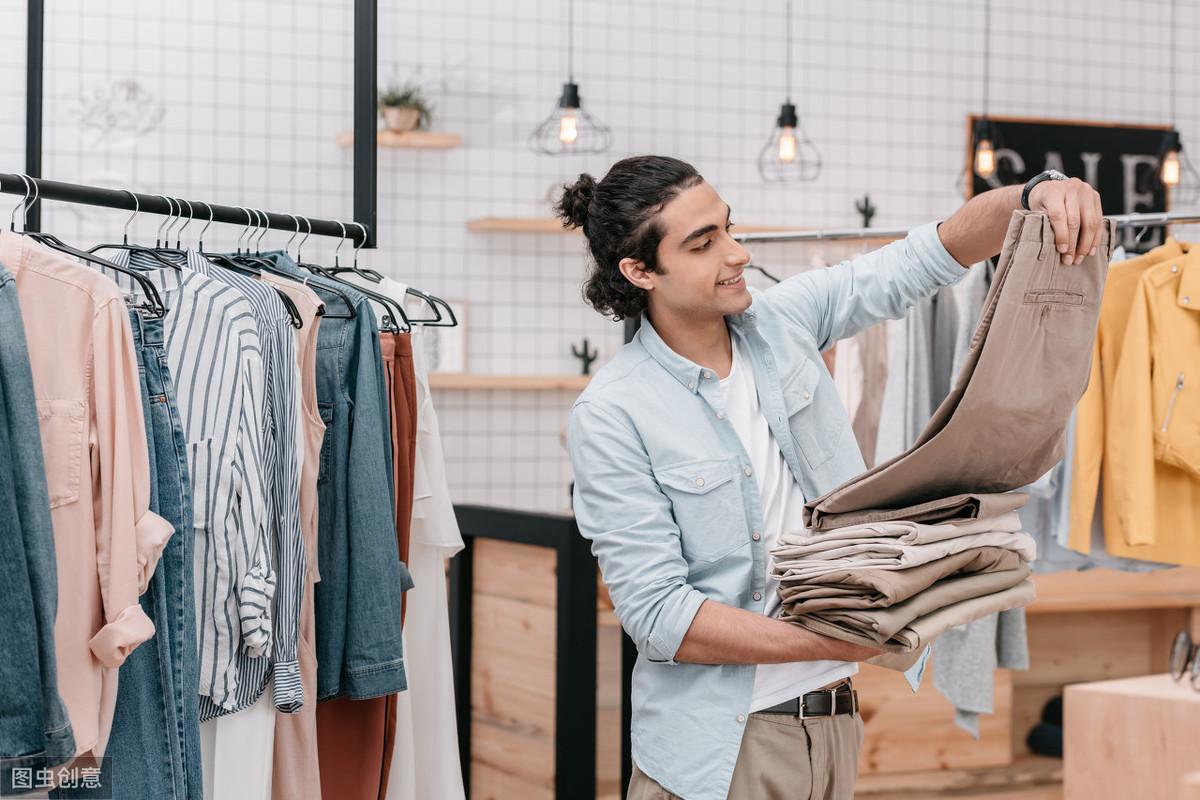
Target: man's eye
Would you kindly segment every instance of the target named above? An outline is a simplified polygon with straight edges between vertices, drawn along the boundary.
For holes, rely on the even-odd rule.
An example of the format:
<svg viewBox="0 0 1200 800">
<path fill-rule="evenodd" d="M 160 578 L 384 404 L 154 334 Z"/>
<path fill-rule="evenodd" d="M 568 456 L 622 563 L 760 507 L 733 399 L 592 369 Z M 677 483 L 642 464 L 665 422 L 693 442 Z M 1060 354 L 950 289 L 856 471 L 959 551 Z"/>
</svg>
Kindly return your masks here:
<svg viewBox="0 0 1200 800">
<path fill-rule="evenodd" d="M 698 247 L 694 248 L 694 252 L 701 252 L 708 249 L 712 243 L 711 239 L 704 241 L 704 243 Z"/>
</svg>

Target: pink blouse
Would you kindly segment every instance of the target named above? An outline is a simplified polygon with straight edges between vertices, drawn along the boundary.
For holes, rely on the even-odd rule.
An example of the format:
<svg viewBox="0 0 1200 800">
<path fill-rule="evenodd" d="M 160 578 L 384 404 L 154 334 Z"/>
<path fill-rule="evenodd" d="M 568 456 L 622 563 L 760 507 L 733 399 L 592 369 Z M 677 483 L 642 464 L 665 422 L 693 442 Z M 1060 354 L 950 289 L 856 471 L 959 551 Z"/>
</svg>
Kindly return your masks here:
<svg viewBox="0 0 1200 800">
<path fill-rule="evenodd" d="M 0 259 L 14 276 L 25 329 L 37 406 L 55 539 L 58 594 L 55 636 L 59 689 L 67 708 L 79 753 L 105 751 L 117 694 L 118 669 L 132 650 L 155 634 L 154 625 L 138 604 L 174 527 L 149 509 L 149 464 L 139 376 L 126 305 L 117 286 L 108 278 L 18 234 L 0 230 Z"/>
</svg>

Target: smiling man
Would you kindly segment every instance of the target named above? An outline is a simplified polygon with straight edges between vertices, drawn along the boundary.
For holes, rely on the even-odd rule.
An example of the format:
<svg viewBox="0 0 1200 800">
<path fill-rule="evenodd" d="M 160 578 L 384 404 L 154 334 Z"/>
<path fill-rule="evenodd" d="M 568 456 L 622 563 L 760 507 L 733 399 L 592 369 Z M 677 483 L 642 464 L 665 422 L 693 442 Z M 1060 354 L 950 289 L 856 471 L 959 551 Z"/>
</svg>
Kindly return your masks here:
<svg viewBox="0 0 1200 800">
<path fill-rule="evenodd" d="M 1076 263 L 1098 247 L 1102 225 L 1099 195 L 1083 182 L 1046 172 L 1027 184 L 977 195 L 946 221 L 915 228 L 905 239 L 835 267 L 802 273 L 764 292 L 748 291 L 743 273 L 750 256 L 730 234 L 730 208 L 692 166 L 672 158 L 645 156 L 618 161 L 599 184 L 586 174 L 566 190 L 559 208 L 564 224 L 583 228 L 593 261 L 584 296 L 594 308 L 615 319 L 642 316 L 639 332 L 593 379 L 572 410 L 569 431 L 578 527 L 591 542 L 622 625 L 640 650 L 632 684 L 634 774 L 627 799 L 682 797 L 691 800 L 852 797 L 863 730 L 851 677 L 876 651 L 829 639 L 774 618 L 779 606 L 776 581 L 769 574 L 770 552 L 782 531 L 803 529 L 802 505 L 865 470 L 851 427 L 819 352 L 881 320 L 901 317 L 916 301 L 961 278 L 967 266 L 999 252 L 1012 211 L 1024 204 L 1050 216 L 1064 264 Z"/>
</svg>

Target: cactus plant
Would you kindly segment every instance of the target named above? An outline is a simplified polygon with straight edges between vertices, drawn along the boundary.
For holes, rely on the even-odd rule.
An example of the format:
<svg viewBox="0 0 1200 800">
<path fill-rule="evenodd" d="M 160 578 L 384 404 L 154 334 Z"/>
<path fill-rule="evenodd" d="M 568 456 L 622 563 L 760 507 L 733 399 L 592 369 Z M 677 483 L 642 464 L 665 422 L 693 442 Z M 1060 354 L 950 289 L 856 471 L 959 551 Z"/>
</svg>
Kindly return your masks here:
<svg viewBox="0 0 1200 800">
<path fill-rule="evenodd" d="M 856 210 L 863 216 L 863 228 L 870 227 L 871 221 L 878 209 L 872 204 L 868 195 L 864 195 L 863 200 L 855 202 Z"/>
<path fill-rule="evenodd" d="M 580 348 L 572 344 L 571 351 L 574 356 L 582 361 L 582 375 L 586 376 L 590 374 L 590 366 L 598 358 L 598 351 L 590 348 L 588 339 L 585 336 L 582 341 L 582 347 Z"/>
</svg>

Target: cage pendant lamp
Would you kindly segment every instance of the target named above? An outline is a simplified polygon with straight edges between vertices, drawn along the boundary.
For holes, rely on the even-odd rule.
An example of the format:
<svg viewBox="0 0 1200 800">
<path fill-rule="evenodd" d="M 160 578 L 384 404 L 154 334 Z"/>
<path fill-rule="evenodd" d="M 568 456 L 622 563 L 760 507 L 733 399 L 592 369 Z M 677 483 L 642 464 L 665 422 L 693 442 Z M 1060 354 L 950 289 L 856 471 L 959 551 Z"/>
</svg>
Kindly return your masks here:
<svg viewBox="0 0 1200 800">
<path fill-rule="evenodd" d="M 774 128 L 759 154 L 758 165 L 760 175 L 765 182 L 789 182 L 812 181 L 819 176 L 822 164 L 819 152 L 800 124 L 792 98 L 792 0 L 787 0 L 786 7 L 787 28 L 786 35 L 787 48 L 786 59 L 786 98 L 780 109 Z"/>
<path fill-rule="evenodd" d="M 980 118 L 975 121 L 973 135 L 972 167 L 975 174 L 986 181 L 995 175 L 997 168 L 995 149 L 997 145 L 994 127 L 988 118 L 988 104 L 990 60 L 990 34 L 991 0 L 986 0 L 984 7 L 983 84 L 982 99 L 982 113 Z"/>
<path fill-rule="evenodd" d="M 550 155 L 558 155 L 578 153 L 598 153 L 606 151 L 612 145 L 612 130 L 583 108 L 578 84 L 575 81 L 573 69 L 574 29 L 574 0 L 568 0 L 567 36 L 568 40 L 568 81 L 563 84 L 562 91 L 554 111 L 531 132 L 529 139 L 531 149 L 535 152 Z"/>
<path fill-rule="evenodd" d="M 1185 203 L 1194 203 L 1200 193 L 1200 178 L 1183 148 L 1179 132 L 1176 126 L 1176 82 L 1175 78 L 1176 28 L 1176 0 L 1172 0 L 1170 7 L 1169 34 L 1169 85 L 1168 94 L 1171 129 L 1165 132 L 1158 154 L 1158 176 L 1160 181 L 1172 194 L 1175 199 Z"/>
</svg>

